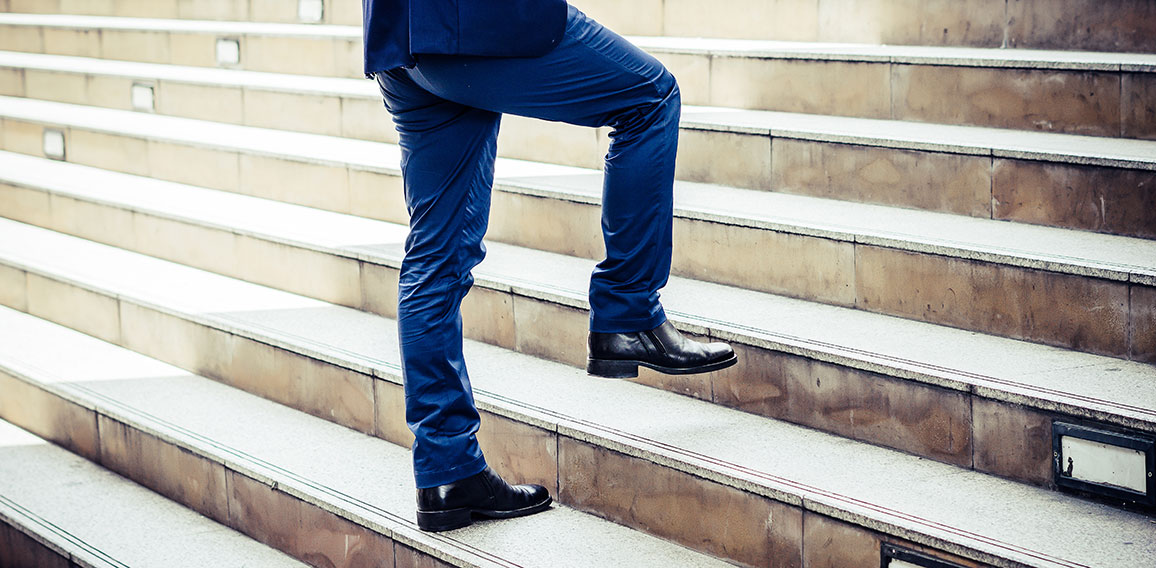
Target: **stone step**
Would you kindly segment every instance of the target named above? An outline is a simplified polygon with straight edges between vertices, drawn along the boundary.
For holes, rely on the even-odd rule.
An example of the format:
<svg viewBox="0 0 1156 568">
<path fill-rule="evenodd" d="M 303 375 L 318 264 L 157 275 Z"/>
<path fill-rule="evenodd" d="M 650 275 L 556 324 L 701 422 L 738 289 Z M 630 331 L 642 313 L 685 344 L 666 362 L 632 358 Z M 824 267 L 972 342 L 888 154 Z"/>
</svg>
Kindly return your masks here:
<svg viewBox="0 0 1156 568">
<path fill-rule="evenodd" d="M 624 2 L 617 0 L 575 0 L 571 3 L 622 34 L 834 42 L 856 42 L 909 45 L 1029 48 L 1156 53 L 1156 9 L 1148 2 L 1138 0 L 1025 2 L 993 0 L 926 0 L 915 2 L 896 2 L 892 0 L 860 0 L 850 3 L 840 0 L 732 0 L 708 3 L 694 0 L 647 0 Z"/>
<path fill-rule="evenodd" d="M 343 26 L 221 21 L 102 17 L 94 16 L 14 14 L 0 13 L 0 49 L 6 50 L 209 67 L 224 65 L 254 70 L 324 76 L 363 77 L 361 32 L 359 27 Z M 231 52 L 237 64 L 218 63 L 218 51 Z M 235 43 L 218 47 L 218 40 Z"/>
<path fill-rule="evenodd" d="M 61 14 L 157 18 L 295 23 L 323 23 L 361 26 L 362 8 L 360 0 L 0 0 L 0 11 L 45 14 Z"/>
<path fill-rule="evenodd" d="M 474 393 L 485 424 L 480 435 L 489 460 L 508 475 L 545 484 L 566 504 L 745 565 L 817 565 L 878 566 L 881 543 L 949 553 L 968 566 L 1130 566 L 1156 553 L 1149 517 L 1027 486 L 634 384 L 586 377 L 582 370 L 467 341 Z M 19 224 L 2 222 L 3 264 L 22 271 L 28 282 L 27 312 L 362 432 L 401 444 L 409 443 L 401 412 L 401 382 L 394 321 Z M 407 513 L 412 504 L 405 452 L 387 449 L 353 432 L 291 414 L 309 427 L 283 424 L 280 417 L 290 413 L 260 400 L 252 410 L 237 407 L 248 397 L 188 376 L 149 372 L 92 381 L 66 374 L 52 382 L 55 392 L 40 397 L 49 424 L 60 424 L 59 415 L 84 410 L 53 408 L 57 401 L 96 391 L 77 403 L 99 415 L 82 422 L 104 424 L 98 431 L 132 428 L 135 414 L 148 414 L 150 441 L 190 440 L 183 453 L 214 452 L 209 461 L 225 464 L 235 494 L 246 493 L 234 472 L 261 470 L 250 477 L 300 497 L 325 493 L 360 502 L 357 511 L 386 509 L 391 515 L 366 519 L 397 534 L 412 532 Z M 60 340 L 42 341 L 37 334 L 5 322 L 5 374 L 30 385 L 40 369 L 87 368 L 84 349 L 69 349 L 70 357 L 58 357 Z M 519 529 L 518 542 L 570 542 L 553 561 L 584 550 L 606 551 L 587 539 L 531 537 L 520 530 L 543 518 L 566 535 L 585 534 L 578 521 L 553 513 L 508 526 Z M 298 471 L 304 468 L 355 479 L 361 489 Z M 461 533 L 501 540 L 501 522 Z M 293 459 L 268 455 L 268 445 L 295 453 Z M 402 496 L 366 480 L 390 480 Z M 165 461 L 185 471 L 220 470 Z M 144 440 L 123 444 L 151 454 Z M 158 432 L 158 422 L 176 423 L 179 429 Z M 1062 518 L 1066 531 L 1057 535 L 1056 520 Z M 346 440 L 320 437 L 323 430 Z M 363 526 L 362 517 L 342 515 Z"/>
<path fill-rule="evenodd" d="M 973 0 L 933 1 L 898 5 L 890 0 L 861 0 L 849 5 L 840 0 L 733 0 L 708 4 L 691 0 L 575 0 L 571 3 L 622 34 L 863 43 L 1093 50 L 1150 53 L 1156 51 L 1156 11 L 1144 0 L 1036 2 L 1005 2 L 998 0 Z M 316 0 L 272 2 L 257 0 L 85 0 L 5 0 L 0 7 L 12 12 L 85 14 L 89 15 L 262 21 L 267 22 L 318 22 L 316 4 L 323 5 L 319 21 L 332 24 L 361 25 L 360 0 Z"/>
<path fill-rule="evenodd" d="M 690 104 L 1008 128 L 1127 138 L 1156 138 L 1156 112 L 1150 102 L 1156 98 L 1156 55 L 1115 53 L 782 42 L 701 38 L 631 37 L 634 42 L 663 61 L 679 79 L 684 102 Z M 212 67 L 218 66 L 219 39 L 240 59 L 224 64 L 249 70 L 343 77 L 362 77 L 360 27 L 24 14 L 0 14 L 0 49 L 29 52 Z"/>
<path fill-rule="evenodd" d="M 699 184 L 680 183 L 676 189 L 675 270 L 679 275 L 1123 358 L 1152 361 L 1156 338 L 1151 325 L 1156 298 L 1156 241 Z M 399 149 L 386 144 L 16 98 L 0 98 L 4 150 L 41 156 L 44 127 L 65 133 L 67 159 L 72 162 L 406 224 L 398 174 Z M 603 257 L 598 227 L 601 172 L 518 160 L 499 159 L 490 235 L 496 241 L 588 258 Z"/>
<path fill-rule="evenodd" d="M 16 567 L 81 567 L 118 568 L 127 566 L 158 567 L 250 566 L 255 568 L 302 567 L 306 565 L 181 506 L 7 422 L 0 420 L 0 541 L 0 565 Z M 44 418 L 14 404 L 18 392 L 4 387 L 0 406 L 23 422 L 43 429 Z M 96 454 L 96 445 L 82 449 L 90 455 Z M 94 444 L 96 439 L 68 441 Z M 142 536 L 147 535 L 147 546 L 142 546 Z M 59 427 L 55 433 L 67 435 Z"/>
<path fill-rule="evenodd" d="M 542 567 L 599 565 L 724 567 L 729 564 L 563 506 L 534 517 L 499 523 L 482 523 L 451 533 L 431 534 L 419 532 L 414 521 L 414 490 L 410 454 L 399 446 L 355 432 L 22 313 L 0 308 L 0 334 L 5 338 L 0 357 L 0 415 L 80 454 L 98 459 L 104 467 L 144 485 L 216 521 L 313 565 L 352 568 L 378 566 Z M 200 566 L 240 566 L 240 557 L 219 563 L 204 562 Z"/>
<path fill-rule="evenodd" d="M 664 290 L 664 304 L 675 323 L 687 332 L 733 342 L 740 354 L 739 366 L 713 375 L 675 378 L 645 372 L 639 382 L 705 400 L 1037 485 L 1053 487 L 1051 422 L 1089 421 L 1156 434 L 1156 367 L 1046 347 L 676 278 Z M 394 317 L 404 226 L 222 192 L 0 153 L 0 201 L 10 204 L 0 212 L 13 219 L 330 302 Z M 585 284 L 594 262 L 491 242 L 487 259 L 475 271 L 476 283 L 463 308 L 467 337 L 509 349 L 582 367 L 587 322 Z"/>
<path fill-rule="evenodd" d="M 867 202 L 1156 239 L 1156 142 L 840 117 L 688 106 L 684 109 L 678 177 L 685 180 Z M 398 137 L 375 85 L 366 81 L 8 52 L 0 52 L 0 94 L 133 111 L 132 88 L 146 88 L 144 110 L 166 115 L 395 143 Z M 498 148 L 503 156 L 600 170 L 607 143 L 605 131 L 510 116 L 504 118 Z"/>
</svg>

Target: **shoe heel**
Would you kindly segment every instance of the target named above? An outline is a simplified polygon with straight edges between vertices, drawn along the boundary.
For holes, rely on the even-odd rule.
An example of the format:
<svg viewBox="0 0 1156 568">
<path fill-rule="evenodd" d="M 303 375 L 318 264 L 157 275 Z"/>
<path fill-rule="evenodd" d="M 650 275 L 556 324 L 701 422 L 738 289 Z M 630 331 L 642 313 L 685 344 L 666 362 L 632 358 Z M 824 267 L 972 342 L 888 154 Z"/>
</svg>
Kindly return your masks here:
<svg viewBox="0 0 1156 568">
<path fill-rule="evenodd" d="M 420 511 L 417 512 L 417 522 L 420 529 L 429 532 L 437 532 L 450 530 L 467 526 L 471 524 L 472 520 L 472 514 L 471 509 L 466 508 L 443 511 L 426 512 Z"/>
<path fill-rule="evenodd" d="M 637 363 L 626 361 L 605 360 L 588 358 L 587 365 L 587 374 L 607 378 L 633 378 L 638 376 L 638 367 Z"/>
</svg>

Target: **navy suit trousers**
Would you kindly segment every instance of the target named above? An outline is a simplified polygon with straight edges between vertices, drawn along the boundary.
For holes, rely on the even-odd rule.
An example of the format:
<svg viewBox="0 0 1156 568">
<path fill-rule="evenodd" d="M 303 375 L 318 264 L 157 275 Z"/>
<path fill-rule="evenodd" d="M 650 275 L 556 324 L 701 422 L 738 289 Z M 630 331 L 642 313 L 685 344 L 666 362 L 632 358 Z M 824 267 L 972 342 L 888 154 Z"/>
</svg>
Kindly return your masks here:
<svg viewBox="0 0 1156 568">
<path fill-rule="evenodd" d="M 591 331 L 626 332 L 653 329 L 666 320 L 658 297 L 670 274 L 672 230 L 672 192 L 681 102 L 676 80 L 658 61 L 571 6 L 563 40 L 549 53 L 532 59 L 420 54 L 415 64 L 375 75 L 399 133 L 406 200 L 410 216 L 410 232 L 400 276 L 398 315 L 408 425 L 415 435 L 413 454 L 417 487 L 424 488 L 450 483 L 482 471 L 487 466 L 476 439 L 479 421 L 462 352 L 460 304 L 472 284 L 471 269 L 483 260 L 500 118 L 506 113 L 591 127 L 610 126 L 613 130 L 604 169 L 602 228 L 607 257 L 596 266 L 590 281 Z"/>
</svg>

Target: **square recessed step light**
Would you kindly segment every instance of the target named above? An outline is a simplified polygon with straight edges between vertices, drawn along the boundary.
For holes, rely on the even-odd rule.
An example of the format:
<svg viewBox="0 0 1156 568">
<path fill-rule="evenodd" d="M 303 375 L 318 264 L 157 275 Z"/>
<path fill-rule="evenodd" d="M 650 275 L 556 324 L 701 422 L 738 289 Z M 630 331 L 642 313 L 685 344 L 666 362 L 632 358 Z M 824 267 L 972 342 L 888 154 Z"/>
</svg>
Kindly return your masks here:
<svg viewBox="0 0 1156 568">
<path fill-rule="evenodd" d="M 153 112 L 155 109 L 155 98 L 154 87 L 150 85 L 138 83 L 134 83 L 131 88 L 131 104 L 133 109 L 139 111 Z"/>
<path fill-rule="evenodd" d="M 299 0 L 298 7 L 298 14 L 299 20 L 305 23 L 318 23 L 322 21 L 324 13 L 323 0 Z"/>
<path fill-rule="evenodd" d="M 964 568 L 963 566 L 911 550 L 885 543 L 881 546 L 881 568 Z"/>
<path fill-rule="evenodd" d="M 65 139 L 63 131 L 52 129 L 45 129 L 43 132 L 43 151 L 45 156 L 51 159 L 60 160 L 64 160 L 66 156 Z"/>
<path fill-rule="evenodd" d="M 1123 432 L 1057 421 L 1053 423 L 1053 471 L 1055 483 L 1059 486 L 1149 507 L 1156 505 L 1156 436 L 1135 432 Z"/>
<path fill-rule="evenodd" d="M 240 64 L 240 48 L 238 39 L 228 38 L 218 38 L 216 42 L 216 60 L 219 65 L 226 66 L 233 66 Z"/>
</svg>

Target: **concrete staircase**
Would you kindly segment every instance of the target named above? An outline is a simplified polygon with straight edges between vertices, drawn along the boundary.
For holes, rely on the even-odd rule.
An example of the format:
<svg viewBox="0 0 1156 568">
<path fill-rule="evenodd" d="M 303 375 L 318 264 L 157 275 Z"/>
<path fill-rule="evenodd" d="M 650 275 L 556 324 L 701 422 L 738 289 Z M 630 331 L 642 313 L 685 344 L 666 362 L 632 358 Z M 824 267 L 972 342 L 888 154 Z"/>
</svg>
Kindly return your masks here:
<svg viewBox="0 0 1156 568">
<path fill-rule="evenodd" d="M 676 193 L 675 275 L 662 297 L 670 317 L 684 332 L 734 343 L 741 363 L 723 372 L 685 378 L 644 372 L 637 382 L 599 381 L 584 374 L 587 275 L 602 252 L 597 223 L 605 132 L 507 117 L 503 125 L 487 257 L 463 309 L 486 456 L 504 476 L 547 485 L 560 504 L 546 514 L 433 535 L 416 530 L 395 327 L 397 277 L 406 230 L 395 134 L 373 83 L 360 78 L 360 6 L 351 0 L 0 0 L 0 161 L 0 421 L 0 544 L 0 565 L 175 566 L 170 552 L 191 565 L 307 564 L 317 566 L 529 566 L 1008 567 L 1147 566 L 1156 552 L 1156 130 L 1156 9 L 1146 2 L 731 0 L 575 0 L 575 4 L 661 58 L 679 78 L 685 100 Z M 212 545 L 181 547 L 201 533 L 221 535 Z"/>
</svg>

